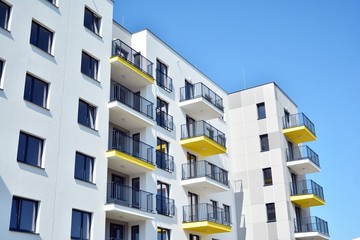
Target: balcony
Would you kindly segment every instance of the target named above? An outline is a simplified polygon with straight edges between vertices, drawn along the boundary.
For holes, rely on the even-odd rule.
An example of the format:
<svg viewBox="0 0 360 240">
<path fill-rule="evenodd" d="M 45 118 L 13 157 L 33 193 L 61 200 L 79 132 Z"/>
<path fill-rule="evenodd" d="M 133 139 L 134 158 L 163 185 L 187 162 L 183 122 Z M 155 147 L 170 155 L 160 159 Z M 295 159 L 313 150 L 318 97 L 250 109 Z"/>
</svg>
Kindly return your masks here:
<svg viewBox="0 0 360 240">
<path fill-rule="evenodd" d="M 189 124 L 185 124 L 181 126 L 181 137 L 180 144 L 185 147 L 203 156 L 210 156 L 218 154 L 226 153 L 226 141 L 225 134 L 220 131 L 206 122 L 204 121 L 199 121 Z"/>
<path fill-rule="evenodd" d="M 160 195 L 156 195 L 156 209 L 157 213 L 163 215 L 171 217 L 175 215 L 175 202 L 173 199 L 165 197 Z"/>
<path fill-rule="evenodd" d="M 294 172 L 299 175 L 301 175 L 313 173 L 321 171 L 320 170 L 319 156 L 310 148 L 308 146 L 302 145 L 304 146 L 295 147 L 291 149 L 287 149 L 287 166 Z"/>
<path fill-rule="evenodd" d="M 193 85 L 189 84 L 184 87 L 180 88 L 180 107 L 191 115 L 197 116 L 201 119 L 206 120 L 222 117 L 223 115 L 223 99 L 215 93 L 202 83 L 197 83 Z"/>
<path fill-rule="evenodd" d="M 184 230 L 189 230 L 199 232 L 205 234 L 211 234 L 229 232 L 231 231 L 231 221 L 230 212 L 226 212 L 224 209 L 205 203 L 201 203 L 203 204 L 189 205 L 183 207 L 183 222 L 182 226 Z"/>
<path fill-rule="evenodd" d="M 308 217 L 306 218 L 301 218 L 297 220 L 299 221 L 295 221 L 295 238 L 299 240 L 326 240 L 330 239 L 328 227 L 328 223 L 325 221 L 317 217 Z"/>
<path fill-rule="evenodd" d="M 155 166 L 153 162 L 153 147 L 147 144 L 140 141 L 136 140 L 129 136 L 118 130 L 110 131 L 109 138 L 109 149 L 106 154 L 108 161 L 108 167 L 129 174 L 137 174 L 155 170 Z"/>
<path fill-rule="evenodd" d="M 283 132 L 288 139 L 297 144 L 316 140 L 315 127 L 313 123 L 302 113 L 298 113 L 283 117 Z"/>
<path fill-rule="evenodd" d="M 172 131 L 173 129 L 173 117 L 169 114 L 163 111 L 159 108 L 157 108 L 156 111 L 156 119 L 157 125 L 158 125 L 169 131 Z"/>
<path fill-rule="evenodd" d="M 225 191 L 229 190 L 228 172 L 221 168 L 204 160 L 198 161 L 182 164 L 182 178 L 181 185 L 185 187 L 194 192 L 212 193 L 217 192 Z"/>
<path fill-rule="evenodd" d="M 106 217 L 117 220 L 126 221 L 124 222 L 133 221 L 139 221 L 143 220 L 154 219 L 153 202 L 153 194 L 145 191 L 121 184 L 117 183 L 108 183 L 107 190 L 107 204 L 105 205 Z"/>
<path fill-rule="evenodd" d="M 145 87 L 155 82 L 153 78 L 153 63 L 119 39 L 117 39 L 112 42 L 112 57 L 110 58 L 111 68 L 111 78 L 118 81 L 125 86 L 131 90 L 136 91 Z"/>
<path fill-rule="evenodd" d="M 171 78 L 162 72 L 158 69 L 156 69 L 156 81 L 158 86 L 159 86 L 168 92 L 172 92 L 173 91 L 172 78 Z"/>
<path fill-rule="evenodd" d="M 291 183 L 291 195 L 290 200 L 294 203 L 304 208 L 312 207 L 316 206 L 325 205 L 324 195 L 322 187 L 313 181 L 311 180 L 304 180 L 295 183 Z"/>
<path fill-rule="evenodd" d="M 108 103 L 108 107 L 110 111 L 110 122 L 123 127 L 124 128 L 134 132 L 147 127 L 154 125 L 153 110 L 153 103 L 128 89 L 125 87 L 117 83 L 112 83 L 111 85 L 110 102 Z"/>
<path fill-rule="evenodd" d="M 173 172 L 174 170 L 174 160 L 173 156 L 170 155 L 163 152 L 159 150 L 156 150 L 156 166 L 159 168 L 169 172 Z"/>
</svg>

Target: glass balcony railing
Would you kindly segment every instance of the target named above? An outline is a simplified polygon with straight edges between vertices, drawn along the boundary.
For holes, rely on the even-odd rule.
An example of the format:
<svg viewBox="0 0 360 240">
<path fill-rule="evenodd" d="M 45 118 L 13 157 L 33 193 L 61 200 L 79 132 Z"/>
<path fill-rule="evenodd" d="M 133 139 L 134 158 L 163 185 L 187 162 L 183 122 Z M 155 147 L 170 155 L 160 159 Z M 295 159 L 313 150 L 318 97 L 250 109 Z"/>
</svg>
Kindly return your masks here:
<svg viewBox="0 0 360 240">
<path fill-rule="evenodd" d="M 153 63 L 142 55 L 120 40 L 118 39 L 112 41 L 112 56 L 118 56 L 122 58 L 143 72 L 153 78 Z"/>
<path fill-rule="evenodd" d="M 180 88 L 180 101 L 184 101 L 197 98 L 202 97 L 205 99 L 214 106 L 220 110 L 223 111 L 224 107 L 223 106 L 223 99 L 205 85 L 202 83 L 197 83 L 195 84 Z"/>
<path fill-rule="evenodd" d="M 168 92 L 172 92 L 173 91 L 172 78 L 171 78 L 162 72 L 158 69 L 156 69 L 156 79 L 157 85 L 161 87 Z"/>
<path fill-rule="evenodd" d="M 291 183 L 291 196 L 313 194 L 324 200 L 324 197 L 323 188 L 312 180 L 305 180 L 294 183 Z"/>
<path fill-rule="evenodd" d="M 304 159 L 308 159 L 320 168 L 319 157 L 312 149 L 305 145 L 301 146 L 287 149 L 287 161 L 290 162 Z"/>
<path fill-rule="evenodd" d="M 163 111 L 159 108 L 157 108 L 156 111 L 156 119 L 157 125 L 158 125 L 166 129 L 167 130 L 172 131 L 173 129 L 173 117 L 169 114 Z"/>
<path fill-rule="evenodd" d="M 175 214 L 175 202 L 173 199 L 165 197 L 160 195 L 156 195 L 156 210 L 158 214 L 169 216 L 174 216 Z"/>
<path fill-rule="evenodd" d="M 200 161 L 197 161 L 189 163 L 182 164 L 182 180 L 191 179 L 195 178 L 206 177 L 216 181 L 217 182 L 222 184 L 228 186 L 229 183 L 228 178 L 228 172 L 221 168 L 204 160 Z"/>
<path fill-rule="evenodd" d="M 207 203 L 200 203 L 202 204 L 197 204 L 185 206 L 183 206 L 183 222 L 186 223 L 204 221 L 208 221 L 224 225 L 230 226 L 231 224 L 231 220 L 230 211 L 226 211 L 223 209 L 212 205 Z"/>
<path fill-rule="evenodd" d="M 295 219 L 295 233 L 296 233 L 317 232 L 327 236 L 329 236 L 329 234 L 328 223 L 325 221 L 317 217 L 312 216 L 312 217 L 301 218 L 299 219 Z"/>
<path fill-rule="evenodd" d="M 174 170 L 174 160 L 173 156 L 170 155 L 161 151 L 157 150 L 156 151 L 156 166 L 159 168 L 169 172 L 173 172 Z"/>
<path fill-rule="evenodd" d="M 297 114 L 288 115 L 283 117 L 283 127 L 284 129 L 296 127 L 301 126 L 306 126 L 315 136 L 315 127 L 313 123 L 307 118 L 305 114 L 301 113 L 297 113 Z"/>
</svg>

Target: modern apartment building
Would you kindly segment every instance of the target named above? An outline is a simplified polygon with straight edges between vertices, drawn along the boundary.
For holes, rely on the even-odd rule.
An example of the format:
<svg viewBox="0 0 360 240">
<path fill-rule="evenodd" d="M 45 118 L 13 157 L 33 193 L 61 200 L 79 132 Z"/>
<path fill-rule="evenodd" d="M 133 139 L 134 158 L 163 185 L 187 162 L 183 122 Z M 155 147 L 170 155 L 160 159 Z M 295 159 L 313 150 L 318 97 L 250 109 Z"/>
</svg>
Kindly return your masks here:
<svg viewBox="0 0 360 240">
<path fill-rule="evenodd" d="M 320 166 L 317 154 L 303 143 L 316 139 L 315 127 L 304 114 L 299 114 L 296 106 L 276 84 L 271 83 L 229 94 L 211 80 L 149 30 L 131 33 L 112 20 L 113 0 L 0 0 L 0 174 L 0 239 L 50 239 L 167 240 L 302 239 L 329 239 L 327 223 L 319 218 L 311 217 L 309 207 L 325 204 L 322 187 L 307 178 L 307 174 L 320 171 Z"/>
</svg>

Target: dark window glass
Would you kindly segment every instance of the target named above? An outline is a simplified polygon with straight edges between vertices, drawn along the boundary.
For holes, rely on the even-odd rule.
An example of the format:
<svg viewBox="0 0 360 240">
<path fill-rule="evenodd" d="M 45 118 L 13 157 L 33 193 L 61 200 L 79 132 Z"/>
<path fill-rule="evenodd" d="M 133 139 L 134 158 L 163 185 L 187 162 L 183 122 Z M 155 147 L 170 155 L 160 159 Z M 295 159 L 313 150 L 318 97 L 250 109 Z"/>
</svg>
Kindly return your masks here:
<svg viewBox="0 0 360 240">
<path fill-rule="evenodd" d="M 189 236 L 189 240 L 200 240 L 200 237 L 198 235 L 190 234 Z"/>
<path fill-rule="evenodd" d="M 140 240 L 139 226 L 137 224 L 136 226 L 132 226 L 131 229 L 131 240 Z"/>
<path fill-rule="evenodd" d="M 77 152 L 76 154 L 75 165 L 75 178 L 78 179 L 83 180 L 88 182 L 92 182 L 93 180 L 93 174 L 94 158 L 93 158 Z"/>
<path fill-rule="evenodd" d="M 56 0 L 46 0 L 49 2 L 54 5 L 56 4 Z"/>
<path fill-rule="evenodd" d="M 225 222 L 229 224 L 231 223 L 230 206 L 223 204 L 224 212 L 224 216 Z"/>
<path fill-rule="evenodd" d="M 261 151 L 269 151 L 269 146 L 268 135 L 266 134 L 262 135 L 260 135 L 260 141 L 261 147 Z"/>
<path fill-rule="evenodd" d="M 81 100 L 79 100 L 78 115 L 78 123 L 79 123 L 90 128 L 95 129 L 95 120 L 96 108 L 85 102 Z"/>
<path fill-rule="evenodd" d="M 24 93 L 24 99 L 42 107 L 46 108 L 47 104 L 48 87 L 48 83 L 47 83 L 36 78 L 28 74 L 26 76 L 25 90 Z"/>
<path fill-rule="evenodd" d="M 27 133 L 20 132 L 18 149 L 17 158 L 18 161 L 21 162 L 36 166 L 41 167 L 41 163 L 43 147 L 43 140 L 37 137 L 26 134 Z"/>
<path fill-rule="evenodd" d="M 71 239 L 75 239 L 88 240 L 90 239 L 91 218 L 91 213 L 81 211 L 77 210 L 72 210 L 72 214 L 71 233 Z"/>
<path fill-rule="evenodd" d="M 268 222 L 272 222 L 276 221 L 275 205 L 274 203 L 269 203 L 267 204 L 266 205 L 267 216 L 267 220 Z"/>
<path fill-rule="evenodd" d="M 90 30 L 91 31 L 99 35 L 100 31 L 100 24 L 101 18 L 94 13 L 90 10 L 87 8 L 85 8 L 84 19 L 84 26 Z"/>
<path fill-rule="evenodd" d="M 261 103 L 257 104 L 258 119 L 262 119 L 266 118 L 265 103 Z"/>
<path fill-rule="evenodd" d="M 4 61 L 0 59 L 0 82 L 1 84 L 2 75 L 3 71 Z"/>
<path fill-rule="evenodd" d="M 159 228 L 158 226 L 157 233 L 158 233 L 157 236 L 157 240 L 170 240 L 170 230 L 162 228 Z"/>
<path fill-rule="evenodd" d="M 83 52 L 82 54 L 81 71 L 84 74 L 96 80 L 97 80 L 98 65 L 98 61 L 89 55 Z"/>
<path fill-rule="evenodd" d="M 13 197 L 11 213 L 10 226 L 10 230 L 19 231 L 31 232 L 35 232 L 36 230 L 36 222 L 37 216 L 38 202 L 36 201 L 21 198 L 17 197 Z"/>
<path fill-rule="evenodd" d="M 35 46 L 36 46 L 46 52 L 51 53 L 52 43 L 53 36 L 53 32 L 50 31 L 44 27 L 33 21 L 32 24 L 31 30 L 30 43 Z"/>
<path fill-rule="evenodd" d="M 9 20 L 10 12 L 11 7 L 7 4 L 2 1 L 0 1 L 0 27 L 8 30 L 8 24 Z"/>
<path fill-rule="evenodd" d="M 267 168 L 263 169 L 264 184 L 265 186 L 270 185 L 274 184 L 273 183 L 272 178 L 272 173 L 271 168 Z"/>
</svg>

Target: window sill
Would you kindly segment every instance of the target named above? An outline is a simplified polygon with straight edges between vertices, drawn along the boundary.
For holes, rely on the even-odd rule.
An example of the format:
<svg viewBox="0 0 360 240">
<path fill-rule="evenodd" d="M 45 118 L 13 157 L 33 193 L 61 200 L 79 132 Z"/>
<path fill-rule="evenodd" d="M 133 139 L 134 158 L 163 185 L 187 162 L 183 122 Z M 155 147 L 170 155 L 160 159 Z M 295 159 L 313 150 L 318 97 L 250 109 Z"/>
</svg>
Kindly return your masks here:
<svg viewBox="0 0 360 240">
<path fill-rule="evenodd" d="M 52 3 L 47 0 L 43 0 L 42 1 L 47 3 L 45 4 L 50 4 L 48 5 L 55 7 L 56 9 L 60 9 L 59 8 L 56 4 L 57 3 Z"/>
<path fill-rule="evenodd" d="M 266 119 L 266 117 L 261 117 L 263 118 L 258 118 L 258 120 Z"/>
<path fill-rule="evenodd" d="M 9 228 L 9 231 L 17 232 L 30 234 L 37 235 L 41 235 L 38 233 L 26 230 L 11 228 Z"/>
<path fill-rule="evenodd" d="M 26 102 L 32 104 L 32 105 L 40 108 L 47 111 L 50 111 L 50 109 L 46 107 L 39 105 L 30 101 L 26 99 L 24 99 Z"/>
<path fill-rule="evenodd" d="M 74 180 L 80 181 L 84 183 L 86 183 L 96 186 L 96 183 L 82 179 L 74 177 L 76 179 Z"/>
<path fill-rule="evenodd" d="M 266 187 L 269 186 L 273 186 L 273 184 L 265 184 L 262 186 Z"/>
<path fill-rule="evenodd" d="M 98 130 L 94 128 L 92 128 L 83 124 L 78 122 L 79 125 L 86 128 L 87 129 L 91 130 L 98 133 Z"/>
<path fill-rule="evenodd" d="M 268 152 L 269 150 L 270 149 L 266 150 L 262 150 L 259 152 Z"/>
<path fill-rule="evenodd" d="M 267 223 L 275 223 L 277 221 L 275 220 L 268 220 Z"/>
<path fill-rule="evenodd" d="M 6 31 L 7 33 L 11 33 L 11 31 L 10 30 L 6 28 L 0 27 L 0 29 Z"/>
<path fill-rule="evenodd" d="M 99 84 L 102 83 L 100 81 L 90 76 L 89 76 L 85 73 L 81 72 L 84 77 L 93 81 L 94 81 Z"/>
<path fill-rule="evenodd" d="M 97 33 L 92 31 L 92 30 L 87 28 L 87 27 L 84 26 L 85 30 L 91 34 L 95 36 L 100 40 L 102 41 L 103 40 L 102 36 Z"/>
<path fill-rule="evenodd" d="M 46 169 L 40 166 L 35 165 L 25 162 L 24 162 L 17 160 L 18 163 L 21 163 L 26 165 L 29 166 L 39 169 L 44 170 Z"/>
<path fill-rule="evenodd" d="M 33 50 L 37 52 L 37 53 L 41 55 L 42 54 L 44 54 L 44 57 L 46 57 L 50 58 L 53 62 L 55 57 L 53 54 L 46 51 L 42 49 L 37 46 L 30 43 L 30 44 L 33 48 Z"/>
</svg>

